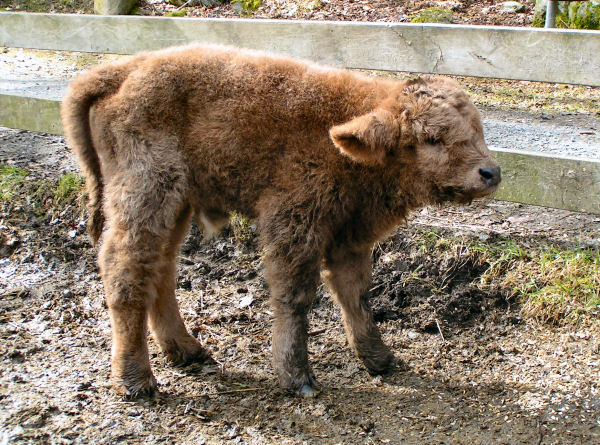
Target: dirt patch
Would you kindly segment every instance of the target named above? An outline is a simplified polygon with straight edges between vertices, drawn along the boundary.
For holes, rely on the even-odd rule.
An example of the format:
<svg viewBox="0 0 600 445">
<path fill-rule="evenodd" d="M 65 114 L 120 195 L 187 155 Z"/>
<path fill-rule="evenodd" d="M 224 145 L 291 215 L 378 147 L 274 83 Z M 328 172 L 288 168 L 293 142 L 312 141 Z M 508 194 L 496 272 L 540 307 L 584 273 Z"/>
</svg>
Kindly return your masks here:
<svg viewBox="0 0 600 445">
<path fill-rule="evenodd" d="M 420 21 L 417 17 L 438 16 L 430 11 L 443 11 L 443 23 L 515 26 L 532 26 L 534 13 L 534 3 L 527 1 L 521 2 L 522 8 L 517 12 L 503 7 L 499 2 L 492 0 L 449 1 L 365 0 L 239 0 L 219 2 L 210 0 L 194 0 L 186 2 L 185 0 L 141 0 L 132 13 L 139 15 L 164 15 L 215 18 L 254 18 L 353 21 L 408 22 L 412 20 Z M 0 7 L 9 10 L 22 10 L 36 12 L 65 12 L 92 13 L 92 2 L 87 0 L 65 0 L 61 2 L 50 2 L 46 0 L 1 0 Z"/>
<path fill-rule="evenodd" d="M 463 328 L 485 318 L 487 314 L 483 313 L 487 308 L 508 307 L 507 296 L 499 289 L 495 289 L 491 286 L 482 289 L 472 284 L 487 270 L 488 265 L 474 263 L 473 258 L 463 258 L 459 252 L 448 255 L 431 255 L 431 251 L 420 248 L 422 233 L 411 228 L 401 230 L 394 240 L 384 244 L 382 255 L 377 259 L 371 296 L 376 321 L 401 320 L 405 327 L 432 334 L 441 333 L 441 326 L 455 328 Z"/>
<path fill-rule="evenodd" d="M 276 0 L 264 0 L 260 2 L 253 2 L 242 0 L 209 7 L 203 6 L 201 1 L 191 1 L 184 9 L 177 6 L 185 3 L 184 1 L 142 0 L 137 11 L 140 15 L 165 15 L 177 10 L 188 16 L 201 17 L 240 17 L 257 18 L 350 21 L 362 21 L 409 22 L 419 16 L 431 16 L 432 8 L 444 11 L 443 22 L 488 25 L 523 26 L 531 26 L 533 21 L 534 3 L 522 2 L 523 7 L 520 13 L 506 11 L 494 0 L 480 0 L 464 2 L 456 1 L 422 1 L 356 0 L 352 1 L 340 0 L 306 0 L 302 1 Z M 255 9 L 247 7 L 251 5 L 260 5 Z"/>
<path fill-rule="evenodd" d="M 481 203 L 469 208 L 425 209 L 374 252 L 375 270 L 372 298 L 385 341 L 391 345 L 402 364 L 393 374 L 372 379 L 347 347 L 338 309 L 322 288 L 311 314 L 310 352 L 317 376 L 325 389 L 316 399 L 304 400 L 285 394 L 278 388 L 270 364 L 270 313 L 267 288 L 261 273 L 261 260 L 251 236 L 237 243 L 233 230 L 207 241 L 194 229 L 182 249 L 177 295 L 188 327 L 213 353 L 217 367 L 180 369 L 169 366 L 151 341 L 151 361 L 162 390 L 153 400 L 126 402 L 112 394 L 108 385 L 110 329 L 95 260 L 95 250 L 88 243 L 79 209 L 44 204 L 36 210 L 26 196 L 2 203 L 1 238 L 15 243 L 0 262 L 0 442 L 7 443 L 423 443 L 592 443 L 600 441 L 600 346 L 593 325 L 564 328 L 538 325 L 520 318 L 518 305 L 501 292 L 483 292 L 474 285 L 484 266 L 462 260 L 459 251 L 433 257 L 428 252 L 428 232 L 442 228 L 465 238 L 505 236 L 537 242 L 595 246 L 600 220 L 597 216 L 497 202 Z M 43 180 L 55 185 L 62 174 L 75 168 L 62 138 L 3 129 L 0 133 L 0 161 L 27 169 L 29 186 Z"/>
</svg>

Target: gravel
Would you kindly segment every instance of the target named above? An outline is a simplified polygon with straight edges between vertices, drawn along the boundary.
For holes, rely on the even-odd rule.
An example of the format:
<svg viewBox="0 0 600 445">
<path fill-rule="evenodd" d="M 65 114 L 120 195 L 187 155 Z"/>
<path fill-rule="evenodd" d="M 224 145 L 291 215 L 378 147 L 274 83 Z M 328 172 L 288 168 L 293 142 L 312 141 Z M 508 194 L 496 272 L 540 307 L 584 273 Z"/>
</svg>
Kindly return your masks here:
<svg viewBox="0 0 600 445">
<path fill-rule="evenodd" d="M 485 133 L 487 142 L 490 148 L 500 150 L 525 150 L 545 153 L 598 159 L 600 155 L 600 119 L 589 116 L 564 113 L 557 116 L 549 116 L 537 113 L 533 114 L 495 111 L 485 107 L 482 112 Z"/>
</svg>

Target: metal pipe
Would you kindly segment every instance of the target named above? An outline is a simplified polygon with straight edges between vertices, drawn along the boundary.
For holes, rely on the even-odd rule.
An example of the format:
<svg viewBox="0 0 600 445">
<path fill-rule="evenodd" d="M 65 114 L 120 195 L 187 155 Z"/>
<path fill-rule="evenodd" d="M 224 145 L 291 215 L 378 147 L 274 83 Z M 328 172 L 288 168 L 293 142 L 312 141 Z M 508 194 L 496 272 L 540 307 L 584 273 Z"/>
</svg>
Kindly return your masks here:
<svg viewBox="0 0 600 445">
<path fill-rule="evenodd" d="M 556 24 L 556 15 L 558 7 L 558 2 L 554 0 L 548 0 L 547 5 L 545 23 L 545 28 L 555 28 Z"/>
</svg>

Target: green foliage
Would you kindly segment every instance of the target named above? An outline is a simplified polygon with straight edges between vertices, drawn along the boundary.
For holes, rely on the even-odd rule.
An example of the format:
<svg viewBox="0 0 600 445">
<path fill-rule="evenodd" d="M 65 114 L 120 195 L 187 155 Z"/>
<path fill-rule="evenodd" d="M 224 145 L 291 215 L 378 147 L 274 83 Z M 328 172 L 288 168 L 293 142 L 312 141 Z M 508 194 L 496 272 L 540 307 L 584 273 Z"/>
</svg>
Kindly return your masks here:
<svg viewBox="0 0 600 445">
<path fill-rule="evenodd" d="M 590 1 L 586 2 L 573 2 L 569 4 L 568 13 L 569 18 L 571 21 L 568 25 L 569 28 L 581 29 L 600 30 L 600 3 L 595 4 Z"/>
<path fill-rule="evenodd" d="M 84 181 L 82 177 L 74 173 L 69 172 L 62 175 L 58 182 L 57 186 L 54 192 L 55 200 L 58 203 L 71 203 L 80 198 L 84 192 Z"/>
<path fill-rule="evenodd" d="M 80 218 L 85 210 L 85 199 L 86 195 L 83 178 L 74 173 L 64 173 L 58 181 L 51 179 L 42 179 L 40 173 L 35 171 L 28 171 L 21 168 L 8 165 L 0 164 L 0 203 L 5 214 L 9 215 L 9 219 L 22 217 L 33 218 L 48 222 L 57 218 L 65 220 Z"/>
<path fill-rule="evenodd" d="M 250 222 L 248 218 L 236 212 L 231 212 L 229 221 L 231 230 L 233 234 L 233 238 L 237 243 L 247 245 L 253 241 L 255 237 L 254 229 Z"/>
<path fill-rule="evenodd" d="M 413 23 L 453 23 L 453 13 L 451 10 L 439 7 L 431 7 L 418 11 L 418 13 L 412 17 L 410 21 Z"/>
<path fill-rule="evenodd" d="M 0 201 L 10 201 L 19 191 L 25 183 L 28 172 L 21 168 L 4 164 L 0 164 Z"/>
<path fill-rule="evenodd" d="M 556 28 L 562 28 L 581 29 L 600 30 L 600 0 L 589 0 L 587 1 L 563 2 L 559 2 L 556 17 Z M 536 1 L 536 8 L 532 26 L 539 27 L 544 27 L 547 3 L 547 1 L 541 0 Z"/>
</svg>

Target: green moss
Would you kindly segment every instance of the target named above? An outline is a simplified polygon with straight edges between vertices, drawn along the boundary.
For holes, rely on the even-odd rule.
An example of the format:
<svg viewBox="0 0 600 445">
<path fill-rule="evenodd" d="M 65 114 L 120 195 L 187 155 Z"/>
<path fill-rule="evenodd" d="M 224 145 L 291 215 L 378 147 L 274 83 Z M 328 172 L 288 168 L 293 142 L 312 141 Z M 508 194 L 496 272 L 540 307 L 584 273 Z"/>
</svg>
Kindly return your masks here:
<svg viewBox="0 0 600 445">
<path fill-rule="evenodd" d="M 300 1 L 298 4 L 298 11 L 301 12 L 305 12 L 318 10 L 323 8 L 323 4 L 321 0 L 308 0 L 304 1 Z"/>
<path fill-rule="evenodd" d="M 19 191 L 25 183 L 28 172 L 21 168 L 4 164 L 0 165 L 0 201 L 10 201 Z"/>
<path fill-rule="evenodd" d="M 453 13 L 451 10 L 439 7 L 432 7 L 421 10 L 409 20 L 413 23 L 453 23 Z"/>
<path fill-rule="evenodd" d="M 235 10 L 250 11 L 254 11 L 262 6 L 262 0 L 234 0 L 230 3 Z"/>
<path fill-rule="evenodd" d="M 176 11 L 171 11 L 166 14 L 167 17 L 182 17 L 186 15 L 186 11 L 184 10 L 174 10 Z"/>
</svg>

